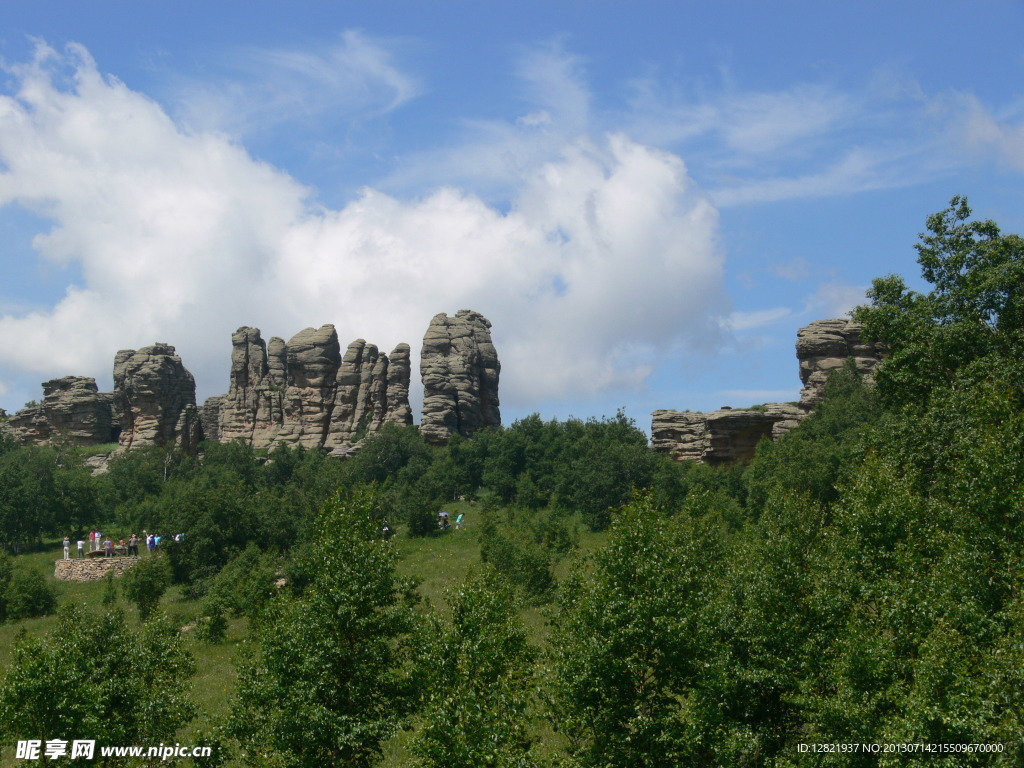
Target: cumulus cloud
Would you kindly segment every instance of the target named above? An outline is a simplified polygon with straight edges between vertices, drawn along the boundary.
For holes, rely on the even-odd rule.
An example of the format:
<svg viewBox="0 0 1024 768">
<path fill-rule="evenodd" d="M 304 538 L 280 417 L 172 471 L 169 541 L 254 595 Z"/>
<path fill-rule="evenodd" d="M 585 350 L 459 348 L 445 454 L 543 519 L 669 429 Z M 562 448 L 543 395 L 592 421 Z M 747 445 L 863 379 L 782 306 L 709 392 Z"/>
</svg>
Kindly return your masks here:
<svg viewBox="0 0 1024 768">
<path fill-rule="evenodd" d="M 318 208 L 308 189 L 283 172 L 257 161 L 225 135 L 186 130 L 153 101 L 100 72 L 86 50 L 75 45 L 62 55 L 42 46 L 35 60 L 12 70 L 17 92 L 0 98 L 0 205 L 20 204 L 53 223 L 33 241 L 39 259 L 78 266 L 82 277 L 56 305 L 44 311 L 0 315 L 0 364 L 46 376 L 76 373 L 107 378 L 115 350 L 164 340 L 175 344 L 206 396 L 226 390 L 230 332 L 243 323 L 286 338 L 306 326 L 335 322 L 343 343 L 361 336 L 388 350 L 401 340 L 413 343 L 415 353 L 431 315 L 471 307 L 490 317 L 503 364 L 503 403 L 516 406 L 642 386 L 663 348 L 691 348 L 716 338 L 730 309 L 723 293 L 716 210 L 694 185 L 681 158 L 617 135 L 565 139 L 550 156 L 522 168 L 511 206 L 500 211 L 473 194 L 446 186 L 407 200 L 368 187 L 338 211 Z"/>
</svg>

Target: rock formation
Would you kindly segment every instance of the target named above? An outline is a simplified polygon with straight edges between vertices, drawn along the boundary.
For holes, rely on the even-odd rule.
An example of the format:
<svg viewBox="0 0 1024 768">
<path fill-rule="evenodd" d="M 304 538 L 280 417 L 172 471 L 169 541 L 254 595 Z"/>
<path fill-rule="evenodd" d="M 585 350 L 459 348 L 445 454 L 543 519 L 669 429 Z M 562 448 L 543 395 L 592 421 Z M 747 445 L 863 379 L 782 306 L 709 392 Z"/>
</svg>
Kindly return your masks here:
<svg viewBox="0 0 1024 768">
<path fill-rule="evenodd" d="M 138 350 L 122 350 L 117 353 L 114 364 L 114 407 L 121 425 L 119 444 L 122 449 L 173 443 L 193 453 L 203 437 L 195 397 L 195 381 L 171 345 L 158 343 Z"/>
<path fill-rule="evenodd" d="M 114 363 L 114 393 L 98 393 L 94 379 L 67 377 L 45 383 L 43 404 L 0 419 L 0 428 L 26 443 L 44 443 L 59 433 L 87 446 L 118 440 L 120 449 L 172 443 L 194 453 L 203 438 L 223 442 L 238 440 L 257 448 L 269 448 L 281 442 L 345 456 L 353 451 L 367 434 L 379 431 L 388 422 L 411 426 L 413 420 L 409 400 L 411 357 L 409 344 L 399 344 L 388 356 L 361 338 L 353 342 L 342 352 L 334 325 L 302 330 L 287 342 L 275 336 L 265 343 L 258 328 L 241 327 L 232 336 L 230 387 L 226 394 L 208 398 L 200 410 L 195 403 L 195 381 L 171 345 L 160 343 L 140 349 L 118 351 Z M 433 318 L 425 336 L 421 368 L 425 390 L 423 431 L 431 443 L 443 444 L 451 434 L 471 435 L 480 428 L 500 426 L 498 383 L 500 366 L 490 335 L 490 323 L 476 311 L 460 310 L 452 319 L 441 313 Z"/>
<path fill-rule="evenodd" d="M 797 424 L 806 414 L 799 406 L 786 403 L 770 403 L 763 406 L 747 409 L 734 409 L 727 407 L 709 413 L 666 410 L 657 410 L 652 413 L 651 444 L 653 449 L 668 453 L 678 460 L 691 460 L 715 465 L 747 461 L 753 458 L 756 447 L 762 438 L 776 439 Z"/>
<path fill-rule="evenodd" d="M 22 410 L 9 417 L 4 426 L 5 430 L 21 443 L 46 443 L 58 437 L 79 445 L 91 445 L 107 443 L 117 440 L 118 425 L 113 413 L 113 395 L 109 393 L 100 393 L 93 378 L 68 376 L 51 380 L 43 383 L 43 400 L 41 404 Z"/>
<path fill-rule="evenodd" d="M 830 372 L 843 366 L 847 359 L 852 358 L 859 372 L 869 379 L 874 368 L 882 358 L 884 347 L 879 343 L 862 342 L 860 338 L 860 325 L 849 319 L 837 318 L 816 321 L 799 330 L 796 345 L 796 351 L 799 362 L 799 371 L 802 385 L 800 404 L 805 410 L 809 410 L 821 400 L 825 383 Z"/>
<path fill-rule="evenodd" d="M 469 310 L 459 310 L 453 318 L 441 312 L 431 320 L 423 340 L 420 368 L 424 391 L 423 413 L 420 430 L 430 444 L 444 444 L 452 434 L 470 436 L 479 429 L 500 426 L 498 387 L 500 364 L 490 336 L 490 322 L 479 313 Z"/>
<path fill-rule="evenodd" d="M 816 321 L 798 331 L 796 346 L 800 377 L 803 387 L 799 404 L 771 403 L 749 409 L 732 409 L 727 407 L 708 413 L 659 410 L 652 413 L 651 444 L 653 449 L 668 453 L 679 460 L 690 460 L 711 464 L 732 463 L 751 459 L 759 441 L 764 437 L 776 440 L 799 423 L 822 398 L 825 383 L 830 372 L 843 366 L 847 359 L 853 359 L 859 372 L 869 378 L 885 351 L 881 344 L 861 342 L 860 326 L 851 320 L 839 318 Z"/>
<path fill-rule="evenodd" d="M 346 455 L 367 433 L 378 431 L 388 420 L 405 425 L 412 424 L 408 399 L 409 379 L 409 346 L 401 343 L 389 357 L 361 338 L 351 343 L 342 357 L 334 325 L 325 325 L 318 329 L 306 328 L 287 342 L 275 336 L 265 345 L 258 328 L 240 327 L 232 337 L 232 368 L 228 394 L 208 399 L 203 407 L 204 424 L 210 425 L 208 431 L 224 442 L 240 439 L 256 448 L 270 447 L 279 443 L 329 450 L 334 455 Z"/>
</svg>

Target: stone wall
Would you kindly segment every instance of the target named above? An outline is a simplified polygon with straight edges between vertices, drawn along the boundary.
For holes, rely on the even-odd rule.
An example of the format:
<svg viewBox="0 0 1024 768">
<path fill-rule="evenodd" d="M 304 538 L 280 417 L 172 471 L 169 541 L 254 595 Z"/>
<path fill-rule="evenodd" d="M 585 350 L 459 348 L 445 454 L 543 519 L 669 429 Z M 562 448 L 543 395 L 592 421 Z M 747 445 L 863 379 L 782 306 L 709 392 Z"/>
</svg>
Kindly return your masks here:
<svg viewBox="0 0 1024 768">
<path fill-rule="evenodd" d="M 73 558 L 68 560 L 60 559 L 55 561 L 54 577 L 58 580 L 76 582 L 89 582 L 103 579 L 108 573 L 113 572 L 116 579 L 140 561 L 140 557 L 134 556 L 117 556 L 115 557 Z"/>
</svg>

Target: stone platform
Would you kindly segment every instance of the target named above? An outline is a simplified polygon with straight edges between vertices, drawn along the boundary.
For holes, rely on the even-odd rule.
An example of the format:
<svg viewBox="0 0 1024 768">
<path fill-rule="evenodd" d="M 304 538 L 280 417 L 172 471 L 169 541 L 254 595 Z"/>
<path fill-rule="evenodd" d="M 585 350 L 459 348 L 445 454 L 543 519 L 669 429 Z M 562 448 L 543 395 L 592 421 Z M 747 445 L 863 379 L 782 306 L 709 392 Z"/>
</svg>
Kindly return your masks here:
<svg viewBox="0 0 1024 768">
<path fill-rule="evenodd" d="M 141 558 L 137 556 L 119 556 L 110 558 L 103 557 L 79 559 L 75 558 L 66 560 L 62 559 L 55 561 L 54 577 L 59 581 L 84 582 L 101 580 L 110 572 L 114 573 L 115 578 L 121 576 L 126 571 L 137 563 Z"/>
</svg>

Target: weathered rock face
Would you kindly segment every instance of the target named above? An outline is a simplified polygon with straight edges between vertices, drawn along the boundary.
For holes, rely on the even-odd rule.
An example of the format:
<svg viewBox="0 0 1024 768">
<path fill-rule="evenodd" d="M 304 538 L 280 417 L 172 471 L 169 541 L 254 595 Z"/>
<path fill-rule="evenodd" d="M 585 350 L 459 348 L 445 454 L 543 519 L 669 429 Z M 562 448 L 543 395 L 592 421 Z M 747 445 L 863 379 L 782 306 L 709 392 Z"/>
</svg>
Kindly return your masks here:
<svg viewBox="0 0 1024 768">
<path fill-rule="evenodd" d="M 859 372 L 868 378 L 884 354 L 883 344 L 861 342 L 859 325 L 848 319 L 828 319 L 814 322 L 798 331 L 796 350 L 803 387 L 799 404 L 769 403 L 754 409 L 722 409 L 708 413 L 659 410 L 652 413 L 652 448 L 668 453 L 680 460 L 691 460 L 712 464 L 730 463 L 749 460 L 761 438 L 766 437 L 776 440 L 799 423 L 822 398 L 825 383 L 830 372 L 843 366 L 848 358 L 853 358 Z"/>
<path fill-rule="evenodd" d="M 93 378 L 68 376 L 43 382 L 43 400 L 40 405 L 17 412 L 7 420 L 3 428 L 16 439 L 23 443 L 45 443 L 57 438 L 81 445 L 93 445 L 111 442 L 117 439 L 118 424 L 113 412 L 113 395 L 109 393 L 100 393 Z"/>
<path fill-rule="evenodd" d="M 747 461 L 753 458 L 757 445 L 762 438 L 777 439 L 782 434 L 795 426 L 806 414 L 800 407 L 792 404 L 770 403 L 754 409 L 739 409 L 723 408 L 710 413 L 666 410 L 658 410 L 652 413 L 652 448 L 669 454 L 678 460 L 691 460 L 715 465 Z"/>
<path fill-rule="evenodd" d="M 459 310 L 453 318 L 441 312 L 432 319 L 423 340 L 420 368 L 424 389 L 423 415 L 420 429 L 426 440 L 433 444 L 444 444 L 453 433 L 468 437 L 481 428 L 500 426 L 498 387 L 500 364 L 490 336 L 490 322 L 479 313 L 469 310 Z"/>
<path fill-rule="evenodd" d="M 160 343 L 138 350 L 122 350 L 117 353 L 114 364 L 114 407 L 121 425 L 119 444 L 122 449 L 173 443 L 190 452 L 195 451 L 202 438 L 201 425 L 195 399 L 195 381 L 171 345 Z"/>
<path fill-rule="evenodd" d="M 306 328 L 286 343 L 276 336 L 265 345 L 257 328 L 241 327 L 233 336 L 231 380 L 228 393 L 204 403 L 204 422 L 216 419 L 215 438 L 225 442 L 240 439 L 257 448 L 270 447 L 282 441 L 291 445 L 330 450 L 334 455 L 346 455 L 367 433 L 378 431 L 387 420 L 405 425 L 412 424 L 408 396 L 409 374 L 409 346 L 401 343 L 389 357 L 361 339 L 352 342 L 342 357 L 334 325 L 325 325 L 318 329 Z"/>
<path fill-rule="evenodd" d="M 882 344 L 862 342 L 860 338 L 860 325 L 848 319 L 838 318 L 816 321 L 799 330 L 796 345 L 800 376 L 802 385 L 800 404 L 805 410 L 809 410 L 821 400 L 825 383 L 830 372 L 843 366 L 848 358 L 853 358 L 859 372 L 869 378 L 872 372 L 882 357 L 884 349 Z"/>
<path fill-rule="evenodd" d="M 213 441 L 220 441 L 220 415 L 224 396 L 211 396 L 205 400 L 200 410 L 200 418 L 202 425 L 205 439 Z"/>
</svg>

